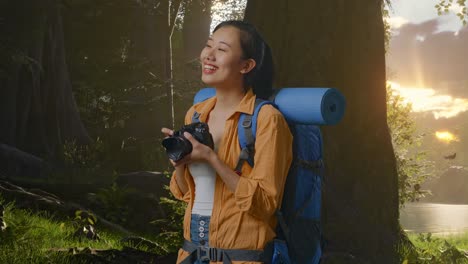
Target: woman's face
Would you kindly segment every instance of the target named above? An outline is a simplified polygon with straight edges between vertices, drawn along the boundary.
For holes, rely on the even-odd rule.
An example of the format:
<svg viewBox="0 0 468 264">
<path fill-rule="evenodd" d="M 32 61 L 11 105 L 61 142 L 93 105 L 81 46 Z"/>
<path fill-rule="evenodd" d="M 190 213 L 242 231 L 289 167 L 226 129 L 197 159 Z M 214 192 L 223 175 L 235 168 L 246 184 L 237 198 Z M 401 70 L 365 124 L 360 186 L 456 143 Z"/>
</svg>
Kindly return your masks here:
<svg viewBox="0 0 468 264">
<path fill-rule="evenodd" d="M 230 26 L 224 26 L 215 31 L 207 41 L 206 45 L 201 53 L 200 58 L 202 65 L 202 81 L 209 86 L 225 86 L 238 85 L 243 86 L 243 74 L 247 73 L 253 60 L 245 60 L 241 58 L 243 54 L 240 42 L 240 32 L 237 28 Z"/>
</svg>

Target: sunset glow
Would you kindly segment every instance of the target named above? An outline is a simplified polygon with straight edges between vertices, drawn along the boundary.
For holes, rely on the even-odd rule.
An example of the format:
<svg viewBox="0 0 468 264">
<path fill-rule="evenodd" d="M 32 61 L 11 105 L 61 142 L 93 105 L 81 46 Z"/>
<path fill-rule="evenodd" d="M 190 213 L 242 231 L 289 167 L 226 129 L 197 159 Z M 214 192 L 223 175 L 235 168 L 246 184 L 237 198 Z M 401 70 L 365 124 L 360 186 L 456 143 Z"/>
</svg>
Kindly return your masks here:
<svg viewBox="0 0 468 264">
<path fill-rule="evenodd" d="M 455 98 L 449 95 L 437 94 L 435 90 L 431 88 L 411 87 L 404 87 L 397 83 L 389 81 L 388 84 L 399 94 L 403 97 L 406 103 L 411 103 L 414 112 L 432 112 L 435 118 L 438 119 L 442 117 L 447 118 L 454 117 L 463 112 L 468 111 L 468 99 L 462 98 Z"/>
<path fill-rule="evenodd" d="M 403 25 L 409 22 L 408 21 L 408 20 L 402 17 L 398 16 L 394 17 L 385 18 L 385 19 L 392 29 L 397 29 L 401 27 Z"/>
<path fill-rule="evenodd" d="M 458 141 L 458 138 L 453 134 L 447 131 L 437 131 L 435 134 L 436 137 L 440 140 L 444 142 L 449 143 L 453 141 Z"/>
</svg>

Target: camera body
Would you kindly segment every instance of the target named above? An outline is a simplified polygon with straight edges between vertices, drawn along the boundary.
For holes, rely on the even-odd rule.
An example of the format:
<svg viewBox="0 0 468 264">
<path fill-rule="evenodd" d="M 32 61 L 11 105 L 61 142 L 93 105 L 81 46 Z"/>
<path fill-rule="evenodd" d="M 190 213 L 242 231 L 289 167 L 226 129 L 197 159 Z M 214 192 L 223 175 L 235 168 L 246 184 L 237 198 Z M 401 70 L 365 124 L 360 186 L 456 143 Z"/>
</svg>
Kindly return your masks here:
<svg viewBox="0 0 468 264">
<path fill-rule="evenodd" d="M 209 131 L 209 128 L 207 124 L 202 122 L 190 123 L 192 124 L 185 125 L 179 130 L 174 132 L 172 136 L 166 138 L 162 141 L 162 145 L 163 145 L 169 158 L 174 161 L 178 161 L 184 157 L 192 152 L 192 145 L 189 140 L 187 140 L 183 134 L 186 132 L 190 133 L 196 140 L 203 144 L 208 146 L 213 149 L 214 147 L 214 142 L 212 136 Z"/>
</svg>

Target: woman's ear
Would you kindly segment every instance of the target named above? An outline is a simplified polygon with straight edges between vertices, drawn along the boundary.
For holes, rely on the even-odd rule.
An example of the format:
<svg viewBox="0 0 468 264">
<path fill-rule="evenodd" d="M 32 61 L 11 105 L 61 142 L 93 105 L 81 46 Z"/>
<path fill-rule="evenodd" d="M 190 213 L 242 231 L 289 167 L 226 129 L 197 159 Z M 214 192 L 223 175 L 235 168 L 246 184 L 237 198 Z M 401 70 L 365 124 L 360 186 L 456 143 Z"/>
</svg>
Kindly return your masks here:
<svg viewBox="0 0 468 264">
<path fill-rule="evenodd" d="M 242 73 L 240 74 L 245 74 L 251 71 L 256 65 L 256 64 L 255 60 L 254 60 L 250 58 L 251 59 L 248 59 L 243 62 L 243 66 L 240 72 Z"/>
</svg>

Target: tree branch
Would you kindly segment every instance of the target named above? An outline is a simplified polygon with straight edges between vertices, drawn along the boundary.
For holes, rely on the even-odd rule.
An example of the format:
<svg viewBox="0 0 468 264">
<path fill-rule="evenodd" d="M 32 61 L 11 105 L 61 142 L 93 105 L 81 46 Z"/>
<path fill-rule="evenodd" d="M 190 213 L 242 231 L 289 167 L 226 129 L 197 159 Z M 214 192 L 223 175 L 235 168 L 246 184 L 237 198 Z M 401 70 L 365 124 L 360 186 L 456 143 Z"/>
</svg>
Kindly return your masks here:
<svg viewBox="0 0 468 264">
<path fill-rule="evenodd" d="M 169 37 L 172 37 L 173 31 L 175 26 L 176 18 L 177 20 L 177 15 L 179 12 L 182 1 L 183 0 L 175 0 L 171 5 L 170 11 L 169 24 Z M 174 5 L 174 8 L 172 8 L 172 4 Z"/>
</svg>

